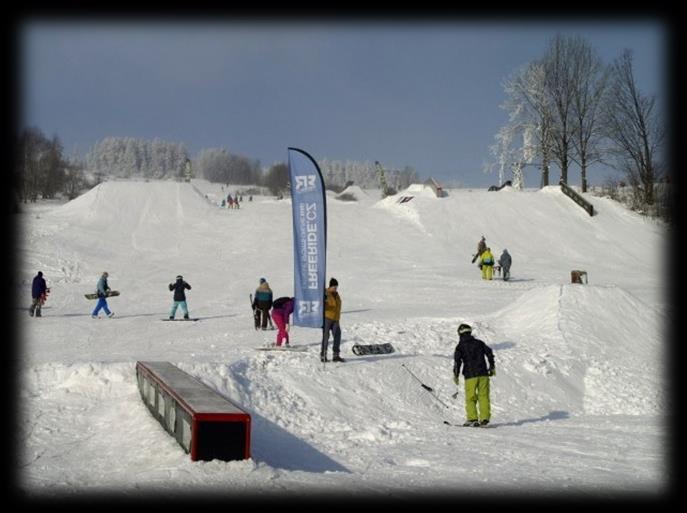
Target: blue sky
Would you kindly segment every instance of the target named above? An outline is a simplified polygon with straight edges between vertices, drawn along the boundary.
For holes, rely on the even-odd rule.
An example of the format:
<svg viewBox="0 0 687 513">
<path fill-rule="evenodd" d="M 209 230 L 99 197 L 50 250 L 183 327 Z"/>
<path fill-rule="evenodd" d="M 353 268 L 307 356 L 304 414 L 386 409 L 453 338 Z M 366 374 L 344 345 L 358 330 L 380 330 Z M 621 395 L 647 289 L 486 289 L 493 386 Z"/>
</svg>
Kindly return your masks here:
<svg viewBox="0 0 687 513">
<path fill-rule="evenodd" d="M 414 167 L 421 177 L 434 176 L 446 182 L 480 187 L 498 182 L 498 174 L 483 174 L 482 164 L 490 159 L 489 148 L 499 127 L 506 122 L 502 82 L 519 67 L 544 55 L 549 41 L 556 33 L 584 36 L 608 63 L 626 48 L 633 50 L 636 77 L 641 91 L 667 101 L 667 27 L 658 19 L 617 22 L 527 22 L 521 19 L 516 22 L 498 21 L 351 22 L 206 22 L 178 23 L 66 21 L 26 21 L 20 28 L 21 104 L 22 125 L 36 126 L 49 136 L 59 135 L 68 154 L 77 151 L 83 155 L 97 141 L 107 136 L 155 137 L 185 144 L 193 158 L 202 148 L 221 148 L 259 160 L 264 166 L 287 159 L 287 146 L 300 147 L 318 159 L 380 161 L 388 168 Z M 526 173 L 526 186 L 536 187 L 540 179 L 535 169 Z M 602 183 L 607 171 L 600 169 L 589 177 L 592 183 Z M 570 183 L 579 183 L 579 171 L 573 167 Z"/>
</svg>

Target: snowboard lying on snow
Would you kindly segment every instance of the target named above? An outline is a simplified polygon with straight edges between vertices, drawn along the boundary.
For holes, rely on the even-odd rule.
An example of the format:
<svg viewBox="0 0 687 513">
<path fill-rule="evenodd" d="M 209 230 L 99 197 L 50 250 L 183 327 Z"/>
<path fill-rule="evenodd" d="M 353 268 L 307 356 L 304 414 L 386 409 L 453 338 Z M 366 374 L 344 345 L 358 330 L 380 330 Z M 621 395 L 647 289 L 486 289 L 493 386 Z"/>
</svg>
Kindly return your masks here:
<svg viewBox="0 0 687 513">
<path fill-rule="evenodd" d="M 111 290 L 106 293 L 106 297 L 120 296 L 120 292 L 116 290 Z M 98 294 L 96 293 L 91 293 L 89 294 L 85 294 L 85 297 L 90 300 L 98 299 Z"/>
<path fill-rule="evenodd" d="M 256 350 L 263 351 L 271 351 L 292 352 L 300 352 L 307 351 L 307 346 L 300 345 L 296 346 L 275 346 L 271 345 L 269 346 L 265 346 L 256 348 Z"/>
<path fill-rule="evenodd" d="M 201 319 L 199 318 L 187 318 L 189 319 L 183 318 L 175 318 L 173 319 L 165 318 L 160 319 L 163 321 L 197 321 Z"/>
<path fill-rule="evenodd" d="M 354 344 L 352 347 L 352 352 L 356 355 L 386 354 L 394 353 L 394 347 L 389 343 L 383 343 L 381 344 Z"/>
</svg>

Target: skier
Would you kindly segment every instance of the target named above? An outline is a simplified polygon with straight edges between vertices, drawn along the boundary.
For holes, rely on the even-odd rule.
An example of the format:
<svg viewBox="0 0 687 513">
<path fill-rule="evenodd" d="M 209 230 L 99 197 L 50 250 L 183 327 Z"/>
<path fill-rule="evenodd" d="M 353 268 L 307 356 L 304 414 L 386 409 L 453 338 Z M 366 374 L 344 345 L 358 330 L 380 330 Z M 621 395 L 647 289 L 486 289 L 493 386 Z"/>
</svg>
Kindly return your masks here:
<svg viewBox="0 0 687 513">
<path fill-rule="evenodd" d="M 177 308 L 180 306 L 183 312 L 183 318 L 188 321 L 189 315 L 187 303 L 186 301 L 185 290 L 191 290 L 191 286 L 186 282 L 184 280 L 182 275 L 176 275 L 176 283 L 170 283 L 168 287 L 170 291 L 174 291 L 174 302 L 169 317 L 170 321 L 174 319 Z"/>
<path fill-rule="evenodd" d="M 37 274 L 34 278 L 32 284 L 32 303 L 29 310 L 29 315 L 33 317 L 35 312 L 35 317 L 42 317 L 41 308 L 45 301 L 50 290 L 47 286 L 42 272 L 39 270 Z"/>
<path fill-rule="evenodd" d="M 94 310 L 91 315 L 92 318 L 98 318 L 98 313 L 102 308 L 110 318 L 114 317 L 114 312 L 109 310 L 106 298 L 107 294 L 110 290 L 107 279 L 109 275 L 107 272 L 103 272 L 97 284 L 97 288 L 96 292 L 98 297 L 98 301 Z"/>
<path fill-rule="evenodd" d="M 488 246 L 485 251 L 480 255 L 480 263 L 479 265 L 482 272 L 482 278 L 488 280 L 492 280 L 493 272 L 494 258 Z"/>
<path fill-rule="evenodd" d="M 277 347 L 281 346 L 283 340 L 285 340 L 285 346 L 290 348 L 288 331 L 289 327 L 289 318 L 293 311 L 294 303 L 294 298 L 290 297 L 280 297 L 273 302 L 272 307 L 272 317 L 277 326 L 278 330 L 276 341 L 276 345 Z"/>
<path fill-rule="evenodd" d="M 503 274 L 503 280 L 507 282 L 510 277 L 510 269 L 512 261 L 511 255 L 509 254 L 507 249 L 504 249 L 500 257 L 499 258 L 498 263 L 501 267 Z"/>
<path fill-rule="evenodd" d="M 256 331 L 259 327 L 263 330 L 267 330 L 268 319 L 273 330 L 274 328 L 270 316 L 269 311 L 272 306 L 273 294 L 266 279 L 264 277 L 260 279 L 260 283 L 255 292 L 255 295 L 252 307 L 255 312 L 255 327 Z"/>
<path fill-rule="evenodd" d="M 490 376 L 495 376 L 495 364 L 493 352 L 484 342 L 472 336 L 472 327 L 466 324 L 461 324 L 458 329 L 459 340 L 454 353 L 454 364 L 453 375 L 454 382 L 458 387 L 461 367 L 465 381 L 464 387 L 465 393 L 465 408 L 467 419 L 463 426 L 486 426 L 490 420 Z M 488 369 L 485 363 L 485 356 L 489 364 Z M 479 402 L 479 418 L 477 407 Z"/>
<path fill-rule="evenodd" d="M 321 347 L 321 362 L 327 362 L 327 352 L 330 330 L 333 335 L 333 356 L 332 361 L 339 362 L 344 362 L 345 360 L 339 356 L 341 337 L 341 331 L 339 322 L 341 313 L 341 306 L 342 302 L 338 290 L 338 282 L 335 278 L 331 278 L 328 287 L 325 292 L 324 303 L 325 307 L 324 314 L 324 320 L 323 335 Z"/>
</svg>

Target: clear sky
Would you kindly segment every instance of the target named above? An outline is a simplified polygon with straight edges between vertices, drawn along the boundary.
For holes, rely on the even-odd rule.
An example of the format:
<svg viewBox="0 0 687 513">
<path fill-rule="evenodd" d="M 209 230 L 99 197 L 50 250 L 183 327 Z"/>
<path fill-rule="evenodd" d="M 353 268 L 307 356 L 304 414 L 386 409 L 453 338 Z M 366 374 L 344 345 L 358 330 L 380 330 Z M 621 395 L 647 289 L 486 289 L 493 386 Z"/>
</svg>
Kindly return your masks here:
<svg viewBox="0 0 687 513">
<path fill-rule="evenodd" d="M 269 165 L 287 159 L 287 146 L 303 148 L 317 159 L 379 161 L 387 168 L 414 167 L 422 179 L 432 175 L 447 183 L 480 186 L 498 183 L 498 173 L 486 175 L 481 171 L 498 128 L 506 122 L 507 114 L 500 106 L 504 99 L 502 83 L 517 68 L 544 55 L 549 41 L 556 33 L 585 36 L 605 62 L 610 62 L 626 48 L 633 50 L 636 78 L 642 92 L 666 101 L 668 28 L 658 19 L 595 22 L 592 18 L 573 22 L 551 21 L 406 21 L 380 23 L 373 20 L 283 22 L 274 21 L 162 22 L 126 20 L 118 22 L 27 20 L 20 27 L 21 124 L 39 127 L 47 136 L 59 135 L 67 152 L 85 154 L 95 142 L 107 136 L 125 136 L 185 143 L 193 159 L 201 149 L 222 147 Z M 526 170 L 526 187 L 536 187 L 540 181 L 537 169 Z M 569 182 L 579 185 L 579 172 L 574 166 Z M 590 176 L 591 183 L 603 183 L 601 170 Z"/>
</svg>

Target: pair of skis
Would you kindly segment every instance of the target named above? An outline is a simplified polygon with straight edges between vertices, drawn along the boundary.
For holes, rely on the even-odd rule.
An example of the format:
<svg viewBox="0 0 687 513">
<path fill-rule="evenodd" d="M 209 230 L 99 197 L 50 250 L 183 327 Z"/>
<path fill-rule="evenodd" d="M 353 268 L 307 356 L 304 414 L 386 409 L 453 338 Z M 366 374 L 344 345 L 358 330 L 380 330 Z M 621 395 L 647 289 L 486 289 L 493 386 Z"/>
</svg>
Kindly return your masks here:
<svg viewBox="0 0 687 513">
<path fill-rule="evenodd" d="M 421 381 L 405 364 L 400 364 L 421 386 L 425 390 L 430 393 L 435 400 L 443 406 L 448 409 L 451 407 L 447 404 L 438 397 L 434 391 L 434 389 Z M 444 419 L 443 422 L 445 425 L 454 426 L 467 427 L 460 424 L 456 424 L 451 422 Z M 452 396 L 452 398 L 456 398 L 459 392 L 457 390 Z M 478 427 L 493 427 L 493 425 L 486 424 L 488 425 L 481 425 Z"/>
</svg>

